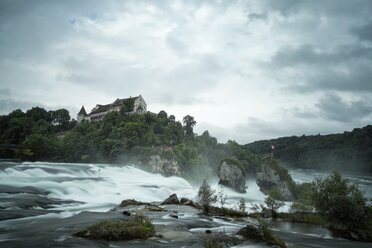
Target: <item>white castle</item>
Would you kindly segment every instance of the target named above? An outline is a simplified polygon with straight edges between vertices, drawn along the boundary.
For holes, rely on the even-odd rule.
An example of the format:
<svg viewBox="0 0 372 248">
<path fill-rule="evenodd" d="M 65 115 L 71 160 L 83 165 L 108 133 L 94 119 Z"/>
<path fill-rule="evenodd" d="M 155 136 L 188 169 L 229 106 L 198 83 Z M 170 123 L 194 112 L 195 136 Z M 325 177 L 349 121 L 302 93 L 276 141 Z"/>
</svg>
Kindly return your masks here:
<svg viewBox="0 0 372 248">
<path fill-rule="evenodd" d="M 132 111 L 128 112 L 128 114 L 142 114 L 147 112 L 147 105 L 141 95 L 140 95 L 136 97 L 132 97 L 121 99 L 118 98 L 112 103 L 104 105 L 98 104 L 92 110 L 88 115 L 86 112 L 84 107 L 83 105 L 81 109 L 77 115 L 77 120 L 78 122 L 82 122 L 83 120 L 90 121 L 99 121 L 103 120 L 105 116 L 109 113 L 114 111 L 119 112 L 124 105 L 133 103 L 133 107 Z"/>
</svg>

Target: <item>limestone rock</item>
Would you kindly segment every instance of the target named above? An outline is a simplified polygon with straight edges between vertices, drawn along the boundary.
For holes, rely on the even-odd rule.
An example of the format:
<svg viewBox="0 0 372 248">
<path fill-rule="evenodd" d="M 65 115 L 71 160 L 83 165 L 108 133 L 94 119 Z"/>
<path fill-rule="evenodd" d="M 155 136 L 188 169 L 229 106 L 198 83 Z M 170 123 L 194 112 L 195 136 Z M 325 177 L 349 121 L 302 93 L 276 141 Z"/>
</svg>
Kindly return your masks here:
<svg viewBox="0 0 372 248">
<path fill-rule="evenodd" d="M 193 201 L 187 198 L 181 198 L 180 203 L 180 204 L 185 205 L 191 206 L 193 207 L 197 207 Z"/>
<path fill-rule="evenodd" d="M 151 155 L 150 158 L 149 163 L 148 163 L 150 167 L 153 172 L 157 172 L 165 176 L 180 176 L 181 174 L 181 169 L 176 160 L 172 159 L 165 159 L 158 155 Z"/>
<path fill-rule="evenodd" d="M 287 201 L 291 201 L 294 199 L 293 195 L 288 186 L 287 182 L 283 181 L 280 177 L 277 171 L 273 168 L 272 168 L 268 162 L 266 162 L 262 164 L 261 169 L 257 174 L 256 182 L 260 189 L 263 193 L 268 194 L 274 187 L 278 190 L 281 195 L 283 200 Z"/>
<path fill-rule="evenodd" d="M 176 194 L 173 194 L 169 196 L 162 204 L 162 205 L 169 204 L 180 204 L 180 203 Z"/>
<path fill-rule="evenodd" d="M 218 176 L 220 180 L 219 183 L 226 186 L 230 187 L 234 189 L 238 192 L 240 193 L 244 193 L 246 192 L 245 187 L 245 177 L 243 173 L 239 167 L 233 164 L 228 164 L 227 162 L 223 161 L 220 165 L 218 169 Z"/>
<path fill-rule="evenodd" d="M 132 199 L 125 199 L 127 200 L 123 200 L 119 206 L 122 207 L 126 207 L 132 205 L 149 205 L 149 203 L 147 203 L 139 201 Z"/>
</svg>

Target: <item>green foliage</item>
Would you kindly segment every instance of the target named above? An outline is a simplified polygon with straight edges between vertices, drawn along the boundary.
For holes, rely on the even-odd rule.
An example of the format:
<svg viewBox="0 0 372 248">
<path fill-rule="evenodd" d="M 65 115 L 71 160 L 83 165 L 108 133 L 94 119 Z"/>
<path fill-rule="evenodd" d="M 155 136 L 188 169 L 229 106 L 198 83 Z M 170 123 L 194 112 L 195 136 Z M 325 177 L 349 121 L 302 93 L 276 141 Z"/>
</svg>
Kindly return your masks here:
<svg viewBox="0 0 372 248">
<path fill-rule="evenodd" d="M 338 134 L 302 136 L 298 137 L 296 136 L 286 137 L 270 140 L 257 141 L 244 146 L 251 150 L 256 154 L 269 154 L 271 151 L 271 144 L 275 144 L 275 150 L 274 157 L 290 166 L 297 168 L 314 169 L 329 169 L 360 172 L 360 171 L 372 174 L 372 124 L 362 128 L 356 128 L 352 131 Z"/>
<path fill-rule="evenodd" d="M 135 99 L 133 98 L 129 98 L 125 100 L 122 107 L 121 106 L 120 113 L 121 115 L 125 115 L 133 111 L 134 107 L 134 105 Z"/>
<path fill-rule="evenodd" d="M 260 231 L 261 231 L 263 235 L 263 239 L 270 245 L 274 245 L 283 248 L 287 248 L 287 247 L 284 241 L 283 241 L 279 238 L 273 235 L 270 229 L 270 222 L 264 220 L 259 218 L 258 220 L 259 224 L 258 227 Z"/>
<path fill-rule="evenodd" d="M 217 198 L 220 205 L 222 209 L 223 207 L 224 209 L 225 202 L 226 204 L 227 195 L 223 193 L 225 192 L 223 190 L 221 186 L 217 194 Z"/>
<path fill-rule="evenodd" d="M 134 218 L 128 221 L 118 220 L 104 220 L 86 228 L 86 229 L 75 234 L 77 236 L 92 239 L 112 241 L 126 240 L 139 239 L 145 239 L 154 234 L 155 230 L 154 226 L 148 218 L 144 216 L 137 216 L 137 214 Z"/>
<path fill-rule="evenodd" d="M 339 173 L 335 172 L 332 175 L 324 179 L 316 179 L 314 183 L 315 190 L 313 197 L 314 205 L 316 209 L 326 220 L 330 225 L 338 229 L 348 229 L 352 230 L 365 229 L 369 229 L 368 217 L 368 211 L 365 200 L 361 192 L 356 185 L 348 185 Z"/>
<path fill-rule="evenodd" d="M 224 158 L 231 158 L 239 165 L 243 172 L 247 172 L 258 166 L 259 160 L 247 149 L 233 141 L 226 144 L 219 144 L 216 138 L 211 136 L 207 130 L 200 135 L 193 134 L 193 127 L 197 124 L 192 116 L 186 115 L 183 120 L 185 126 L 175 119 L 175 115 L 168 115 L 164 110 L 156 114 L 149 112 L 142 114 L 134 114 L 129 111 L 132 105 L 129 100 L 120 112 L 111 112 L 100 122 L 85 122 L 78 123 L 70 118 L 68 111 L 64 109 L 49 111 L 38 107 L 30 109 L 25 113 L 20 110 L 16 110 L 9 114 L 0 117 L 0 144 L 14 144 L 20 146 L 19 153 L 0 151 L 0 156 L 15 157 L 25 160 L 44 160 L 60 162 L 85 162 L 114 163 L 123 161 L 130 162 L 141 162 L 143 166 L 147 164 L 151 155 L 160 155 L 162 159 L 176 160 L 181 168 L 182 177 L 198 182 L 216 171 L 217 167 Z"/>
<path fill-rule="evenodd" d="M 294 213 L 301 212 L 309 212 L 313 211 L 313 207 L 310 205 L 305 204 L 301 202 L 296 201 L 291 204 L 290 212 Z"/>
<path fill-rule="evenodd" d="M 205 238 L 203 244 L 204 248 L 224 248 L 224 247 L 223 243 L 221 243 L 215 240 L 209 238 Z"/>
<path fill-rule="evenodd" d="M 209 209 L 212 204 L 217 202 L 217 196 L 215 190 L 212 190 L 210 186 L 205 179 L 202 184 L 199 188 L 197 195 L 197 203 L 202 207 L 204 212 L 207 213 L 209 212 Z"/>
<path fill-rule="evenodd" d="M 274 218 L 277 216 L 277 212 L 280 207 L 284 206 L 284 203 L 281 201 L 279 200 L 282 198 L 280 194 L 277 189 L 274 188 L 274 189 L 270 191 L 269 195 L 265 198 L 265 203 L 267 208 L 270 209 Z"/>
<path fill-rule="evenodd" d="M 255 175 L 261 163 L 258 158 L 258 157 L 253 154 L 250 150 L 245 148 L 245 147 L 238 144 L 237 142 L 229 140 L 226 145 L 226 148 L 228 151 L 229 156 L 224 159 L 226 162 L 231 163 L 236 165 L 242 170 L 244 175 L 253 176 Z"/>
<path fill-rule="evenodd" d="M 193 131 L 193 127 L 196 125 L 196 121 L 193 119 L 195 118 L 189 115 L 187 115 L 183 118 L 183 122 L 185 126 L 184 129 L 185 127 L 185 136 L 188 137 L 193 137 L 194 135 Z"/>
<path fill-rule="evenodd" d="M 244 213 L 246 210 L 246 205 L 244 197 L 243 199 L 242 197 L 239 201 L 239 206 L 238 207 L 239 211 Z"/>
</svg>

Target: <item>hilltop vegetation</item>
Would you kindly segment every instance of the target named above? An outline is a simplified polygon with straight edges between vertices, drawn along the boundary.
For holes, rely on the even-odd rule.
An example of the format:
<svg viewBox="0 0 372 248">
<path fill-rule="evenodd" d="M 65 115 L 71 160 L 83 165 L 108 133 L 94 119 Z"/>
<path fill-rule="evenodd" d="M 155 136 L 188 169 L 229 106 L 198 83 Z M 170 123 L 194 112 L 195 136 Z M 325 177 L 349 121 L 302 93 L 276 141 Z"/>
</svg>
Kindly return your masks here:
<svg viewBox="0 0 372 248">
<path fill-rule="evenodd" d="M 202 178 L 204 172 L 214 170 L 224 158 L 234 160 L 245 173 L 254 173 L 259 163 L 258 158 L 249 151 L 232 140 L 222 145 L 206 131 L 197 136 L 193 131 L 196 122 L 192 116 L 188 115 L 183 118 L 182 123 L 176 120 L 174 115 L 168 115 L 165 111 L 161 111 L 157 114 L 149 112 L 145 114 L 128 114 L 124 111 L 109 113 L 101 122 L 86 122 L 78 123 L 70 118 L 68 111 L 64 109 L 53 111 L 47 111 L 42 108 L 36 107 L 24 112 L 16 110 L 7 115 L 0 116 L 0 144 L 14 144 L 19 146 L 19 150 L 15 152 L 8 150 L 0 150 L 0 157 L 16 158 L 33 161 L 38 160 L 61 162 L 91 162 L 112 163 L 133 161 L 142 162 L 152 155 L 159 155 L 163 158 L 176 160 L 180 166 L 182 175 L 195 174 Z"/>
<path fill-rule="evenodd" d="M 361 128 L 357 128 L 350 132 L 345 132 L 340 134 L 301 136 L 300 137 L 294 136 L 269 140 L 257 141 L 244 146 L 256 154 L 266 154 L 271 152 L 271 145 L 275 144 L 275 157 L 283 163 L 296 168 L 313 169 L 323 169 L 356 172 L 367 172 L 372 175 L 372 125 Z"/>
</svg>

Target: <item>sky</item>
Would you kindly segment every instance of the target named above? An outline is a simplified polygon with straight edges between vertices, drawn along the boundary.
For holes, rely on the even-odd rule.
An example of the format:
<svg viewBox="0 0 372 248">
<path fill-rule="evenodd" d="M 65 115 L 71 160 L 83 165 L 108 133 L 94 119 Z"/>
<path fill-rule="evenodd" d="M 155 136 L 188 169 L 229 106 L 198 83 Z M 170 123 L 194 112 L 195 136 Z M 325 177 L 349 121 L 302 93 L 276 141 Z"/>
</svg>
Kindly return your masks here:
<svg viewBox="0 0 372 248">
<path fill-rule="evenodd" d="M 194 117 L 197 123 L 194 131 L 200 134 L 206 129 L 222 143 L 230 139 L 242 143 L 285 136 L 338 133 L 372 124 L 372 0 L 334 0 L 314 1 L 310 0 L 192 1 L 129 1 L 69 0 L 54 1 L 0 0 L 0 114 L 6 114 L 17 108 L 24 110 L 36 106 L 52 109 L 67 108 L 74 119 L 82 104 L 89 111 L 97 104 L 108 104 L 119 98 L 124 98 L 141 94 L 147 103 L 149 111 L 157 113 L 162 110 L 175 115 L 177 120 L 188 114 Z"/>
</svg>

